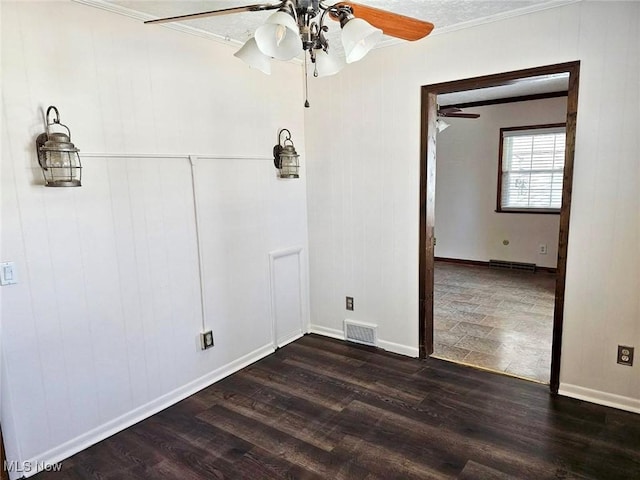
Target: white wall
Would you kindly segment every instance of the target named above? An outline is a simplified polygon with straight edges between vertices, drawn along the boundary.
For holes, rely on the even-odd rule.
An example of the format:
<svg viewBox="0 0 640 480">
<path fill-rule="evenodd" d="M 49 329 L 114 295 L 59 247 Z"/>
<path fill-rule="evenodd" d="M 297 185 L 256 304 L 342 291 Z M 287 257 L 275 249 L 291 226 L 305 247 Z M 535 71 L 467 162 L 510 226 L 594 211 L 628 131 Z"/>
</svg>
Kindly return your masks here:
<svg viewBox="0 0 640 480">
<path fill-rule="evenodd" d="M 2 288 L 2 425 L 9 461 L 58 460 L 200 388 L 272 350 L 270 252 L 301 247 L 300 271 L 293 271 L 301 293 L 291 303 L 303 317 L 308 315 L 307 284 L 306 193 L 304 166 L 300 181 L 278 180 L 270 155 L 279 127 L 289 127 L 298 150 L 305 159 L 300 66 L 277 62 L 270 77 L 249 69 L 233 55 L 232 47 L 69 2 L 2 2 L 2 261 L 15 261 L 20 284 Z M 34 153 L 34 138 L 44 130 L 43 113 L 50 104 L 57 106 L 83 156 L 84 175 L 82 188 L 45 189 Z M 213 329 L 216 346 L 200 352 L 195 341 L 202 328 L 198 274 L 197 237 L 190 163 L 185 154 L 196 154 L 196 198 L 199 204 L 206 310 L 205 327 Z"/>
<path fill-rule="evenodd" d="M 313 82 L 311 95 L 326 99 L 326 108 L 311 109 L 306 113 L 312 323 L 317 330 L 339 332 L 345 315 L 344 295 L 354 295 L 356 310 L 348 316 L 379 324 L 381 338 L 416 349 L 418 345 L 418 257 L 420 117 L 420 89 L 422 85 L 575 60 L 581 61 L 579 106 L 568 263 L 561 376 L 562 392 L 640 411 L 640 363 L 630 368 L 615 364 L 617 344 L 640 345 L 640 193 L 639 97 L 640 73 L 640 4 L 636 2 L 583 2 L 427 38 L 420 42 L 373 51 L 362 62 L 346 67 L 339 75 Z M 327 126 L 336 134 L 327 136 Z"/>
<path fill-rule="evenodd" d="M 566 122 L 566 97 L 484 106 L 465 110 L 465 112 L 481 114 L 479 119 L 445 118 L 451 126 L 437 135 L 436 207 L 435 224 L 437 241 L 435 255 L 439 257 L 484 261 L 495 259 L 531 263 L 546 267 L 556 268 L 559 224 L 559 215 L 503 213 L 495 213 L 496 201 L 500 128 Z M 548 248 L 547 254 L 539 254 L 539 244 L 545 244 Z M 503 240 L 508 240 L 509 244 L 505 246 Z"/>
</svg>

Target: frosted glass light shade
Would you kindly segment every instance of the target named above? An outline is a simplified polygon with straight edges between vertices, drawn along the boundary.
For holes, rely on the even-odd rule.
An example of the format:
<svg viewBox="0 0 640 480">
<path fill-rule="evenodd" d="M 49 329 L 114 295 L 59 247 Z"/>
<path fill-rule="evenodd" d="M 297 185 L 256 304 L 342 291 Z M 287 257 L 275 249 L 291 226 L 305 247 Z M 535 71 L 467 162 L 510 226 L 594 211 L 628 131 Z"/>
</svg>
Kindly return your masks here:
<svg viewBox="0 0 640 480">
<path fill-rule="evenodd" d="M 337 73 L 345 66 L 345 62 L 343 58 L 333 53 L 328 53 L 321 49 L 315 50 L 316 60 L 316 69 L 318 73 L 318 77 L 323 77 L 333 75 Z"/>
<path fill-rule="evenodd" d="M 443 131 L 451 125 L 445 121 L 438 118 L 436 121 L 436 126 L 439 133 Z"/>
<path fill-rule="evenodd" d="M 262 53 L 258 47 L 255 38 L 251 38 L 233 55 L 242 60 L 251 67 L 259 70 L 267 75 L 271 75 L 271 69 L 270 58 Z"/>
<path fill-rule="evenodd" d="M 270 16 L 265 23 L 256 29 L 255 37 L 258 48 L 266 55 L 281 60 L 290 60 L 302 52 L 302 44 L 298 26 L 294 18 L 290 14 L 279 11 Z"/>
<path fill-rule="evenodd" d="M 383 34 L 382 30 L 374 27 L 363 19 L 357 18 L 352 18 L 342 27 L 342 42 L 345 50 L 347 63 L 351 63 L 359 60 L 365 56 L 380 40 Z"/>
</svg>

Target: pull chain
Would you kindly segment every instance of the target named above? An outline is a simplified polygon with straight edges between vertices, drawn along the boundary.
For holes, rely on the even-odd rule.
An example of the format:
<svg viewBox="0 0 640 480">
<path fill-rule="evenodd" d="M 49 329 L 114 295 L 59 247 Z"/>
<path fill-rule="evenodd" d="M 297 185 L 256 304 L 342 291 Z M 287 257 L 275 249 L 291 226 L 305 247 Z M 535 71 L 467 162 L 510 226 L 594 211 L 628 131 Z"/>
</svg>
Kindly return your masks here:
<svg viewBox="0 0 640 480">
<path fill-rule="evenodd" d="M 308 100 L 308 82 L 307 61 L 307 56 L 305 51 L 304 62 L 304 70 L 305 90 L 305 102 L 304 104 L 305 108 L 309 108 L 310 104 Z"/>
</svg>

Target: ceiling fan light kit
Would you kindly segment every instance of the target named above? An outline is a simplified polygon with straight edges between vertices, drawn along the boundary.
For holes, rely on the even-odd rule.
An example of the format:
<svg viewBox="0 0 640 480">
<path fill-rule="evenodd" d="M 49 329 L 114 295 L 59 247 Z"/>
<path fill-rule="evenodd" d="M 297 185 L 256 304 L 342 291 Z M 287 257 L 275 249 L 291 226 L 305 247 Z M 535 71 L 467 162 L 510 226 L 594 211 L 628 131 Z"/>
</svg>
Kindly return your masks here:
<svg viewBox="0 0 640 480">
<path fill-rule="evenodd" d="M 315 65 L 314 76 L 318 77 L 332 75 L 338 72 L 345 63 L 340 56 L 330 52 L 329 43 L 325 35 L 330 29 L 325 23 L 327 16 L 332 20 L 339 21 L 342 29 L 342 41 L 345 51 L 346 63 L 353 63 L 363 58 L 381 39 L 384 34 L 398 38 L 413 41 L 427 36 L 434 27 L 432 23 L 351 2 L 340 2 L 327 6 L 323 0 L 284 0 L 275 4 L 257 4 L 145 21 L 145 23 L 164 23 L 246 12 L 277 10 L 255 32 L 255 36 L 247 41 L 235 55 L 251 66 L 267 74 L 271 73 L 269 63 L 270 58 L 286 61 L 292 59 L 301 53 L 308 52 L 310 61 Z"/>
<path fill-rule="evenodd" d="M 289 13 L 285 10 L 280 10 L 269 17 L 264 24 L 257 29 L 255 33 L 255 40 L 260 51 L 269 57 L 284 61 L 290 60 L 301 53 L 300 32 L 298 25 L 292 13 Z"/>
<path fill-rule="evenodd" d="M 383 34 L 382 30 L 374 27 L 364 20 L 348 15 L 346 19 L 341 21 L 342 31 L 342 42 L 345 50 L 346 60 L 347 63 L 353 63 L 363 58 L 381 39 Z"/>
<path fill-rule="evenodd" d="M 315 61 L 317 76 L 322 77 L 333 75 L 339 72 L 345 65 L 345 59 L 337 55 L 335 55 L 321 49 L 317 49 L 315 52 L 316 63 Z"/>
<path fill-rule="evenodd" d="M 270 75 L 271 73 L 271 69 L 270 58 L 263 54 L 258 47 L 255 38 L 251 38 L 233 55 L 242 60 L 251 67 L 257 69 L 265 74 Z"/>
</svg>

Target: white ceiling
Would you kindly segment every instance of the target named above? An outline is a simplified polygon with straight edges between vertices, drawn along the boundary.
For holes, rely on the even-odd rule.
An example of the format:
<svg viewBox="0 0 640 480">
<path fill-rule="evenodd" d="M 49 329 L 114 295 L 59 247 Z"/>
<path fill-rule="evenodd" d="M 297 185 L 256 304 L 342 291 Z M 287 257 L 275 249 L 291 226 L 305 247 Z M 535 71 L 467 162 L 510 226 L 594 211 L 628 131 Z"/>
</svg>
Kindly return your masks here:
<svg viewBox="0 0 640 480">
<path fill-rule="evenodd" d="M 436 27 L 433 34 L 511 16 L 571 3 L 578 0 L 359 0 L 359 3 L 432 22 Z M 121 9 L 121 13 L 138 14 L 141 19 L 161 18 L 259 3 L 261 0 L 75 0 L 82 3 L 114 9 Z M 216 35 L 220 38 L 243 43 L 272 12 L 244 12 L 224 16 L 184 21 L 183 25 Z M 339 41 L 333 41 L 332 46 L 340 48 Z M 278 3 L 278 0 L 266 0 L 268 4 Z M 335 35 L 340 28 L 330 28 Z M 329 5 L 338 1 L 328 0 L 325 4 Z M 158 28 L 158 26 L 148 26 L 145 28 Z"/>
<path fill-rule="evenodd" d="M 580 0 L 358 0 L 359 3 L 432 22 L 436 26 L 431 36 L 450 31 L 490 22 L 505 18 L 572 3 Z M 175 16 L 259 3 L 262 0 L 73 0 L 80 3 L 108 10 L 142 20 Z M 239 46 L 244 43 L 272 12 L 246 12 L 161 25 L 141 25 L 141 28 L 174 28 L 190 33 L 203 35 Z M 441 106 L 483 100 L 566 90 L 569 77 L 545 76 L 500 87 L 441 95 L 438 99 Z M 331 48 L 340 55 L 344 56 L 339 34 L 340 30 L 337 23 L 329 22 L 330 31 L 328 36 Z M 385 37 L 380 46 L 403 42 L 390 37 Z M 264 3 L 277 4 L 279 0 L 268 0 Z M 329 5 L 338 1 L 330 0 L 325 3 Z M 420 42 L 429 42 L 427 37 Z"/>
<path fill-rule="evenodd" d="M 517 80 L 507 85 L 458 92 L 438 95 L 438 104 L 443 106 L 490 100 L 524 96 L 529 95 L 566 91 L 568 90 L 569 73 L 556 74 L 531 77 Z"/>
</svg>

